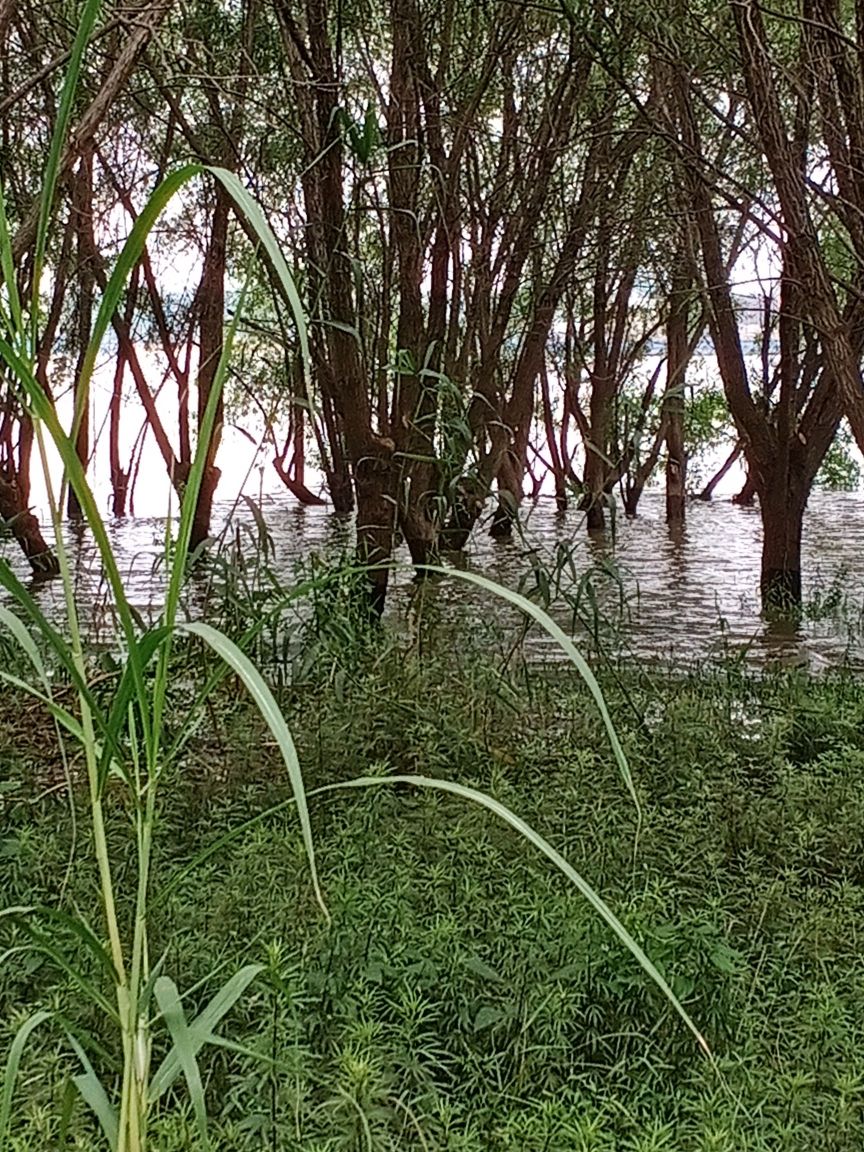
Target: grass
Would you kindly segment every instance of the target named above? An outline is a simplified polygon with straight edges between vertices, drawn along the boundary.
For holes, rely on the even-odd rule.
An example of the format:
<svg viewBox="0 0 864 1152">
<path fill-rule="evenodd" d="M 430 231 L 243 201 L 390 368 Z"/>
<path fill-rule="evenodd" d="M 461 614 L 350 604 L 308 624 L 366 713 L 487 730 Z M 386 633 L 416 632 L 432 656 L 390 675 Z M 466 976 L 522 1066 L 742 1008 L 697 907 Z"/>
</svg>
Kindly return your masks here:
<svg viewBox="0 0 864 1152">
<path fill-rule="evenodd" d="M 709 1038 L 722 1075 L 704 1059 L 669 1005 L 584 902 L 510 829 L 452 798 L 406 788 L 313 797 L 310 802 L 320 875 L 332 922 L 318 913 L 290 806 L 263 818 L 226 843 L 224 833 L 290 798 L 276 748 L 256 710 L 226 684 L 171 772 L 154 848 L 162 886 L 150 909 L 151 952 L 184 976 L 188 1016 L 203 1008 L 226 975 L 252 963 L 264 970 L 217 1030 L 224 1045 L 199 1053 L 212 1148 L 540 1150 L 858 1150 L 864 1143 L 864 978 L 857 934 L 862 921 L 864 703 L 853 680 L 811 681 L 793 674 L 749 678 L 737 668 L 711 677 L 622 668 L 602 684 L 643 801 L 644 825 L 634 864 L 635 813 L 588 690 L 557 670 L 502 670 L 463 638 L 439 630 L 421 656 L 386 638 L 329 643 L 319 629 L 317 649 L 279 694 L 312 790 L 360 774 L 425 773 L 484 790 L 522 814 L 596 886 L 652 957 Z M 4 792 L 2 856 L 8 903 L 37 901 L 99 916 L 85 803 L 78 803 L 77 847 L 65 805 L 29 784 L 44 759 L 44 737 L 32 725 L 30 746 L 11 715 L 0 728 L 0 758 L 18 789 Z M 87 1037 L 101 1078 L 110 1085 L 120 1059 L 95 1007 L 80 998 L 53 956 L 31 949 L 4 966 L 0 982 L 0 1052 L 36 1002 L 61 1012 L 72 1035 Z M 66 1045 L 36 1046 L 25 1056 L 12 1148 L 94 1147 L 94 1121 L 65 1085 L 78 1070 Z M 153 1147 L 191 1150 L 201 1146 L 188 1097 L 177 1085 L 160 1101 L 150 1122 Z M 123 794 L 108 790 L 110 845 L 123 893 Z M 165 714 L 180 726 L 183 687 L 177 687 Z M 21 926 L 5 925 L 2 947 L 24 945 Z M 215 851 L 191 873 L 184 866 L 209 845 Z M 93 964 L 82 945 L 68 942 L 80 965 Z M 156 1063 L 168 1040 L 154 1040 Z"/>
</svg>

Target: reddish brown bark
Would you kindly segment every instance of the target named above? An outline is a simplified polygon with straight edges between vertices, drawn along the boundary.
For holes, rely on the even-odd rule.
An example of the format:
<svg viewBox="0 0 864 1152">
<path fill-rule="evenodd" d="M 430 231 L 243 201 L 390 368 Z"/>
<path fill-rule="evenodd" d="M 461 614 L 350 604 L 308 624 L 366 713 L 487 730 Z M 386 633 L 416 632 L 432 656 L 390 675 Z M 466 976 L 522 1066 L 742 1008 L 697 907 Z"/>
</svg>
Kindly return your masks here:
<svg viewBox="0 0 864 1152">
<path fill-rule="evenodd" d="M 710 307 L 710 329 L 727 400 L 740 434 L 748 465 L 748 479 L 758 494 L 763 525 L 763 548 L 760 586 L 765 610 L 787 609 L 801 602 L 801 522 L 812 482 L 836 431 L 842 411 L 841 392 L 832 361 L 818 374 L 809 355 L 810 335 L 802 321 L 808 310 L 814 314 L 801 279 L 802 266 L 812 271 L 811 257 L 801 263 L 801 239 L 807 248 L 807 221 L 800 218 L 800 205 L 786 188 L 781 199 L 789 241 L 784 245 L 779 324 L 778 393 L 770 409 L 767 396 L 758 402 L 751 393 L 727 268 L 722 257 L 719 231 L 711 196 L 712 173 L 704 155 L 687 80 L 679 71 L 672 83 L 683 150 L 682 174 L 689 199 L 693 222 L 698 232 Z M 765 120 L 770 131 L 763 140 L 766 149 L 777 144 L 771 135 L 778 125 L 770 108 Z M 751 91 L 755 82 L 751 56 L 750 73 L 751 100 L 761 109 L 765 94 Z M 791 180 L 784 157 L 781 167 L 784 179 Z"/>
<path fill-rule="evenodd" d="M 58 575 L 59 565 L 53 552 L 43 537 L 39 521 L 26 506 L 15 483 L 0 477 L 0 519 L 11 532 L 21 547 L 34 573 L 38 575 Z"/>
</svg>

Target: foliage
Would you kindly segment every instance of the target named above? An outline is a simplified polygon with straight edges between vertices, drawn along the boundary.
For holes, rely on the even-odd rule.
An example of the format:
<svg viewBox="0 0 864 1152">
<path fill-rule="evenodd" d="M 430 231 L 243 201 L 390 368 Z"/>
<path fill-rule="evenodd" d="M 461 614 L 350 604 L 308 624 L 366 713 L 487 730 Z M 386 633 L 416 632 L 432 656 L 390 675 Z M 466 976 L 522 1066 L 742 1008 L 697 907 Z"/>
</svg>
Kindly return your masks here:
<svg viewBox="0 0 864 1152">
<path fill-rule="evenodd" d="M 584 690 L 554 668 L 503 670 L 468 641 L 454 647 L 445 627 L 429 637 L 422 655 L 380 632 L 375 650 L 331 649 L 331 661 L 344 670 L 339 694 L 298 682 L 280 695 L 313 788 L 366 771 L 446 775 L 519 809 L 610 896 L 706 1029 L 724 1075 L 693 1059 L 693 1048 L 649 985 L 610 943 L 602 927 L 507 830 L 449 798 L 399 789 L 312 801 L 318 859 L 333 923 L 317 917 L 303 873 L 302 850 L 259 716 L 225 684 L 209 717 L 171 773 L 159 838 L 161 884 L 151 910 L 154 947 L 189 978 L 189 1015 L 207 1002 L 215 956 L 228 969 L 263 963 L 261 977 L 234 1010 L 220 1047 L 200 1054 L 213 1149 L 276 1147 L 389 1150 L 411 1146 L 478 1152 L 554 1148 L 772 1151 L 816 1146 L 852 1152 L 864 1138 L 859 1068 L 862 968 L 852 929 L 860 916 L 859 876 L 864 822 L 857 780 L 864 754 L 864 715 L 856 682 L 778 674 L 749 678 L 734 666 L 713 675 L 631 669 L 621 684 L 607 677 L 602 685 L 642 787 L 646 826 L 634 872 L 631 809 L 621 807 L 618 772 Z M 16 789 L 5 792 L 4 855 L 12 900 L 38 890 L 48 904 L 62 890 L 74 830 L 55 799 L 28 784 L 45 751 L 5 725 L 0 740 Z M 73 1063 L 53 1046 L 43 1044 L 28 1054 L 26 1087 L 14 1118 L 14 1148 L 31 1150 L 64 1136 L 69 1146 L 92 1147 L 92 1125 L 80 1102 L 61 1107 Z M 50 955 L 31 953 L 27 966 L 0 976 L 3 1045 L 14 1036 L 22 994 L 64 1006 L 73 1035 L 94 1034 L 100 1017 L 85 1000 L 69 997 L 68 977 Z M 153 1119 L 152 1139 L 161 1150 L 197 1148 L 190 1111 L 160 1106 Z M 68 899 L 92 909 L 88 870 L 77 864 L 68 875 Z M 192 871 L 188 861 L 202 848 L 211 853 Z M 93 1057 L 99 1070 L 111 1066 L 105 1051 Z M 243 837 L 224 835 L 245 820 Z"/>
<path fill-rule="evenodd" d="M 831 491 L 840 492 L 857 491 L 861 485 L 862 474 L 859 454 L 856 450 L 855 443 L 848 426 L 844 421 L 838 432 L 824 459 L 814 482 L 815 486 Z"/>
</svg>

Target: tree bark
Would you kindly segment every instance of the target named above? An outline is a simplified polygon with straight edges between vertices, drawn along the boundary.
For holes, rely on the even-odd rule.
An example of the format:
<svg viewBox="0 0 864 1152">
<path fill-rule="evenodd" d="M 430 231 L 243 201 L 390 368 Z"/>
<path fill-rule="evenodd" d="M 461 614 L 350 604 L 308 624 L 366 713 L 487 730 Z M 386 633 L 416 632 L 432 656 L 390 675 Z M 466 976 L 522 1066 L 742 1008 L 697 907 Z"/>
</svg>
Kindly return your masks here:
<svg viewBox="0 0 864 1152">
<path fill-rule="evenodd" d="M 802 574 L 801 559 L 803 518 L 809 490 L 803 485 L 799 476 L 794 476 L 785 484 L 768 482 L 759 497 L 763 529 L 763 543 L 760 582 L 760 589 L 763 608 L 768 614 L 795 612 L 802 602 Z"/>
<path fill-rule="evenodd" d="M 213 389 L 222 352 L 225 298 L 225 280 L 230 199 L 221 182 L 217 181 L 210 237 L 205 257 L 200 288 L 199 323 L 199 362 L 197 384 L 197 413 L 199 436 L 202 429 L 206 409 Z M 224 415 L 224 397 L 221 388 L 216 403 L 216 413 L 211 435 L 206 448 L 206 459 L 203 477 L 197 497 L 190 539 L 190 548 L 193 552 L 206 541 L 210 533 L 213 500 L 221 473 L 215 464 L 221 438 Z"/>
<path fill-rule="evenodd" d="M 20 545 L 35 575 L 47 576 L 59 574 L 59 565 L 55 555 L 43 537 L 39 522 L 22 500 L 17 486 L 8 480 L 0 478 L 0 517 Z"/>
<path fill-rule="evenodd" d="M 686 517 L 686 456 L 684 442 L 684 419 L 685 411 L 684 388 L 687 365 L 689 360 L 688 331 L 690 276 L 678 273 L 673 281 L 667 330 L 667 387 L 663 402 L 666 419 L 666 518 L 668 524 L 683 524 Z"/>
</svg>

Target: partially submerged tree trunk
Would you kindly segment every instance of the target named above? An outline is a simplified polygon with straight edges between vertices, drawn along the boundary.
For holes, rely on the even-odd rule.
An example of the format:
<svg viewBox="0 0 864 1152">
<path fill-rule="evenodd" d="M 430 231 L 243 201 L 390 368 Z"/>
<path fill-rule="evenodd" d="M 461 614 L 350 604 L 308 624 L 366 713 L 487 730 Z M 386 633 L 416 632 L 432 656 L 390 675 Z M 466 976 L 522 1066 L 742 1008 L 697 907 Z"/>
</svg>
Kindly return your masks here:
<svg viewBox="0 0 864 1152">
<path fill-rule="evenodd" d="M 684 422 L 685 408 L 684 391 L 687 365 L 689 360 L 688 333 L 690 278 L 685 274 L 677 273 L 673 282 L 667 326 L 667 386 L 663 401 L 666 429 L 666 518 L 668 524 L 683 524 L 686 516 L 686 458 L 684 440 Z"/>
<path fill-rule="evenodd" d="M 748 479 L 758 493 L 763 525 L 763 547 L 760 586 L 765 611 L 794 610 L 801 604 L 801 522 L 814 477 L 835 434 L 842 414 L 841 394 L 831 360 L 820 372 L 810 347 L 825 335 L 815 324 L 809 328 L 802 319 L 810 309 L 800 277 L 798 221 L 794 214 L 783 221 L 791 233 L 781 249 L 783 264 L 778 315 L 777 400 L 770 408 L 768 395 L 758 400 L 752 395 L 729 278 L 729 270 L 723 259 L 719 232 L 711 191 L 715 171 L 703 151 L 689 78 L 679 69 L 671 80 L 682 144 L 681 169 L 690 202 L 691 217 L 699 237 L 710 309 L 710 329 L 727 400 L 742 441 L 748 465 Z"/>
<path fill-rule="evenodd" d="M 8 479 L 0 478 L 0 518 L 20 545 L 35 575 L 58 575 L 59 565 L 52 550 L 43 537 L 39 522 L 23 501 L 17 485 Z"/>
<path fill-rule="evenodd" d="M 801 551 L 802 547 L 803 519 L 809 492 L 803 470 L 798 467 L 792 469 L 787 482 L 783 483 L 781 477 L 768 477 L 760 493 L 760 504 L 763 526 L 763 545 L 760 584 L 762 603 L 767 611 L 785 613 L 797 610 L 802 600 Z"/>
</svg>

